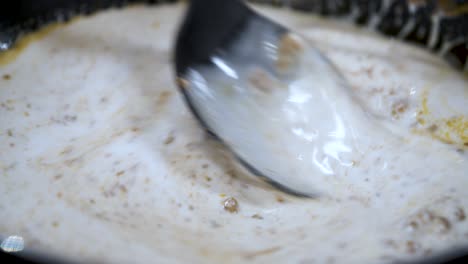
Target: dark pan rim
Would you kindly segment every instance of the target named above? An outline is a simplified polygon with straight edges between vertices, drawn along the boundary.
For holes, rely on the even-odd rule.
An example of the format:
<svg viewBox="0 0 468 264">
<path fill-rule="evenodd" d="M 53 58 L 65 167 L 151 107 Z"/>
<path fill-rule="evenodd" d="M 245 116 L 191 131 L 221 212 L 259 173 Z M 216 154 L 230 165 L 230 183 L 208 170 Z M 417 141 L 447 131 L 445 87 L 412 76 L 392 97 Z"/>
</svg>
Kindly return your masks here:
<svg viewBox="0 0 468 264">
<path fill-rule="evenodd" d="M 286 7 L 299 11 L 319 14 L 328 17 L 347 17 L 354 23 L 372 28 L 385 35 L 408 42 L 417 44 L 444 58 L 457 69 L 468 71 L 468 0 L 362 0 L 252 0 L 251 2 L 263 3 Z M 177 2 L 177 0 L 76 0 L 72 1 L 64 0 L 16 0 L 4 5 L 0 10 L 0 51 L 8 49 L 24 34 L 37 30 L 50 23 L 67 21 L 78 15 L 87 15 L 111 8 L 118 8 L 137 3 L 152 5 L 163 3 Z"/>
</svg>

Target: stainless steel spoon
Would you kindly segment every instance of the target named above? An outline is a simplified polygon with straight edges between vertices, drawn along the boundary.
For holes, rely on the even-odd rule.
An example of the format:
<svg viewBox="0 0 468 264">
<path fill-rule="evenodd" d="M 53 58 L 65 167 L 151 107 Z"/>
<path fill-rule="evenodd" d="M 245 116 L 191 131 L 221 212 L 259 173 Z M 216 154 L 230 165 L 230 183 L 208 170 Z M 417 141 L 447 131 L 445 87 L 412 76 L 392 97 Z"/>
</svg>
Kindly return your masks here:
<svg viewBox="0 0 468 264">
<path fill-rule="evenodd" d="M 349 132 L 351 128 L 336 109 L 338 104 L 350 104 L 349 97 L 335 98 L 336 94 L 347 93 L 343 79 L 328 60 L 302 37 L 256 13 L 239 0 L 191 0 L 185 19 L 178 35 L 175 51 L 175 67 L 178 84 L 191 110 L 204 128 L 214 137 L 224 143 L 250 172 L 263 178 L 276 187 L 289 193 L 301 196 L 314 196 L 331 192 L 333 187 L 321 188 L 335 172 L 335 166 L 346 166 L 347 162 L 343 157 L 350 152 L 353 139 Z"/>
</svg>

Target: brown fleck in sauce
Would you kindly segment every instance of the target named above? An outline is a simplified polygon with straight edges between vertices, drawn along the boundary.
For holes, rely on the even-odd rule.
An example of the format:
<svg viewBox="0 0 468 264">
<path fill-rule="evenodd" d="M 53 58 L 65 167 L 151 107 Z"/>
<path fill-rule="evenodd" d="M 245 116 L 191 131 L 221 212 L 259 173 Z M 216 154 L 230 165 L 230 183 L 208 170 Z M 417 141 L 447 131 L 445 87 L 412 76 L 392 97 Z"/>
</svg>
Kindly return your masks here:
<svg viewBox="0 0 468 264">
<path fill-rule="evenodd" d="M 231 213 L 237 213 L 239 209 L 239 205 L 236 199 L 232 197 L 231 197 L 224 200 L 223 205 L 225 210 Z"/>
</svg>

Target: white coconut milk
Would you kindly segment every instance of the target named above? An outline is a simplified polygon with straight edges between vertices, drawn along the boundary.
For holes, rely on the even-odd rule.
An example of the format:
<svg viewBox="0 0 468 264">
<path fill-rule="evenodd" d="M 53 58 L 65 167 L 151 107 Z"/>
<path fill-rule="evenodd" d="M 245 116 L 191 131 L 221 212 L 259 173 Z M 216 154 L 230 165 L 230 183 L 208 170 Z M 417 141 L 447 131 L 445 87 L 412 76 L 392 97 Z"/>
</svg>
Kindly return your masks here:
<svg viewBox="0 0 468 264">
<path fill-rule="evenodd" d="M 0 233 L 3 238 L 12 235 L 23 237 L 26 249 L 43 251 L 81 261 L 98 261 L 108 263 L 205 263 L 209 262 L 238 263 L 248 261 L 259 263 L 371 263 L 431 256 L 451 248 L 468 245 L 468 193 L 468 157 L 467 153 L 468 85 L 467 78 L 424 50 L 384 38 L 353 26 L 316 17 L 268 7 L 255 7 L 260 11 L 300 33 L 326 53 L 347 79 L 352 100 L 339 91 L 319 90 L 345 102 L 336 105 L 336 112 L 355 135 L 349 141 L 353 151 L 346 154 L 346 166 L 330 163 L 333 173 L 328 183 L 330 194 L 316 199 L 303 200 L 291 197 L 244 177 L 218 144 L 208 140 L 187 108 L 175 86 L 171 62 L 173 39 L 185 6 L 181 4 L 155 7 L 135 7 L 104 12 L 57 29 L 29 45 L 15 60 L 0 66 Z M 318 100 L 323 108 L 334 101 Z M 370 122 L 362 124 L 355 112 Z M 288 98 L 294 98 L 294 90 L 288 90 Z M 306 111 L 315 111 L 312 105 Z"/>
</svg>

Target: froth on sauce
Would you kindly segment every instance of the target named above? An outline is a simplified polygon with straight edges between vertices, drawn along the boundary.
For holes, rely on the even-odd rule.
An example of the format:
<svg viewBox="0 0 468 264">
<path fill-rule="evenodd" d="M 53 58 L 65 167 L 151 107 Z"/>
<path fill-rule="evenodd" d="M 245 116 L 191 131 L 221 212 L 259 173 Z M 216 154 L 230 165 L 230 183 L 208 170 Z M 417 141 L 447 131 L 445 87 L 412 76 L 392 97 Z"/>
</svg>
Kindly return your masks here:
<svg viewBox="0 0 468 264">
<path fill-rule="evenodd" d="M 176 91 L 169 56 L 178 19 L 182 16 L 184 5 L 164 5 L 155 8 L 141 7 L 107 11 L 60 28 L 29 45 L 13 60 L 0 66 L 0 83 L 0 150 L 0 164 L 3 174 L 0 180 L 2 219 L 0 234 L 19 234 L 31 248 L 80 260 L 98 260 L 102 262 L 232 262 L 331 262 L 342 263 L 383 262 L 432 256 L 447 249 L 466 246 L 468 242 L 468 198 L 463 187 L 468 186 L 466 149 L 467 83 L 466 77 L 450 68 L 437 58 L 418 48 L 385 39 L 349 25 L 278 9 L 255 6 L 258 10 L 304 35 L 326 53 L 348 80 L 353 96 L 369 120 L 378 124 L 379 130 L 359 130 L 355 137 L 369 145 L 333 178 L 336 196 L 313 200 L 300 200 L 286 196 L 244 177 L 223 154 L 220 146 L 206 139 Z M 224 210 L 227 196 L 236 200 L 236 210 Z M 81 239 L 71 239 L 78 233 Z"/>
</svg>

